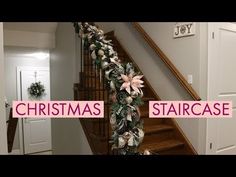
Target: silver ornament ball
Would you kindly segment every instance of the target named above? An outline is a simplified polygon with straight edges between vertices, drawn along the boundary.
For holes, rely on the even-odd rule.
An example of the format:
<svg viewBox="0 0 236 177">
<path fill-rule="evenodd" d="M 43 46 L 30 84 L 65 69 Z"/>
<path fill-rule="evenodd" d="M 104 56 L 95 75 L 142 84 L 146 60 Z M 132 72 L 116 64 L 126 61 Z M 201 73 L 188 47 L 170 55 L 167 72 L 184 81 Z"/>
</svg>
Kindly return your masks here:
<svg viewBox="0 0 236 177">
<path fill-rule="evenodd" d="M 110 84 L 110 88 L 113 90 L 115 90 L 115 85 L 113 81 L 111 81 Z"/>
<path fill-rule="evenodd" d="M 102 70 L 103 69 L 104 69 L 108 67 L 109 65 L 109 63 L 105 61 L 101 63 Z"/>
<path fill-rule="evenodd" d="M 99 56 L 103 56 L 104 55 L 104 51 L 100 49 L 98 52 L 98 54 Z"/>
<path fill-rule="evenodd" d="M 126 100 L 127 104 L 131 104 L 133 100 L 133 98 L 129 96 L 129 97 L 126 98 Z"/>
</svg>

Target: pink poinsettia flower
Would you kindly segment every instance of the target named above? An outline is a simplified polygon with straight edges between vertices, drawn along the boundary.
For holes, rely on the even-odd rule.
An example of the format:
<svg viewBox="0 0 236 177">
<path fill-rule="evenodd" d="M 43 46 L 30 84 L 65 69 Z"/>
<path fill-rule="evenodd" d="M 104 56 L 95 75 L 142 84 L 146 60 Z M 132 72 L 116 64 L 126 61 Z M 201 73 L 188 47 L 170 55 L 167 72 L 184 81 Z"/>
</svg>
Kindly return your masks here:
<svg viewBox="0 0 236 177">
<path fill-rule="evenodd" d="M 132 74 L 127 75 L 129 76 L 121 74 L 121 78 L 122 78 L 124 82 L 121 87 L 120 90 L 121 90 L 125 89 L 130 95 L 131 91 L 131 87 L 135 92 L 140 93 L 141 93 L 140 90 L 141 87 L 145 87 L 141 84 L 143 84 L 143 81 L 140 79 L 144 76 L 142 75 L 134 76 L 134 78 Z"/>
</svg>

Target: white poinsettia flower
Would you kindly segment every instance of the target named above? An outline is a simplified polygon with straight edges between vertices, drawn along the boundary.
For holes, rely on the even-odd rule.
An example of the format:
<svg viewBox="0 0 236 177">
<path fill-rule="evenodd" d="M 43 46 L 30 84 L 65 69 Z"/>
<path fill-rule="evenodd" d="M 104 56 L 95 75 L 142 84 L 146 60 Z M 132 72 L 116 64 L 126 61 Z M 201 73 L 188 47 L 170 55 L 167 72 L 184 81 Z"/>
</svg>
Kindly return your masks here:
<svg viewBox="0 0 236 177">
<path fill-rule="evenodd" d="M 140 79 L 144 76 L 142 75 L 138 76 L 134 76 L 134 78 L 132 74 L 127 75 L 129 76 L 122 74 L 121 73 L 121 78 L 122 78 L 124 82 L 121 87 L 120 90 L 121 90 L 125 89 L 130 95 L 131 91 L 131 87 L 135 92 L 140 93 L 141 93 L 140 90 L 141 87 L 145 87 L 141 84 L 143 84 L 143 81 Z"/>
<path fill-rule="evenodd" d="M 90 40 L 93 36 L 93 34 L 92 33 L 88 33 L 87 36 L 88 40 Z"/>
<path fill-rule="evenodd" d="M 144 133 L 142 129 L 138 128 L 139 132 L 138 134 L 140 138 L 144 137 Z"/>
<path fill-rule="evenodd" d="M 99 43 L 103 48 L 104 44 L 105 43 L 100 42 Z"/>
<path fill-rule="evenodd" d="M 103 40 L 102 39 L 103 43 L 110 45 L 113 45 L 111 44 L 112 40 L 108 40 L 104 39 Z"/>
<path fill-rule="evenodd" d="M 111 125 L 115 125 L 116 123 L 116 119 L 115 115 L 112 115 L 110 119 L 110 123 Z"/>
<path fill-rule="evenodd" d="M 94 59 L 94 61 L 97 57 L 95 51 L 95 49 L 91 54 L 92 59 Z"/>
<path fill-rule="evenodd" d="M 125 146 L 126 142 L 126 141 L 121 135 L 118 139 L 118 146 L 119 148 L 123 148 Z"/>
<path fill-rule="evenodd" d="M 113 50 L 113 47 L 109 45 L 108 44 L 108 48 L 109 50 Z"/>
<path fill-rule="evenodd" d="M 110 49 L 109 50 L 109 56 L 113 55 L 114 53 L 115 55 L 115 51 L 112 49 L 114 48 Z"/>
<path fill-rule="evenodd" d="M 132 122 L 132 116 L 133 115 L 129 114 L 127 116 L 127 121 L 128 121 Z"/>
<path fill-rule="evenodd" d="M 115 90 L 115 85 L 113 81 L 110 81 L 110 88 L 113 90 Z"/>
<path fill-rule="evenodd" d="M 110 58 L 111 62 L 115 62 L 114 63 L 118 61 L 118 57 L 116 56 Z"/>
<path fill-rule="evenodd" d="M 120 64 L 118 60 L 118 58 L 119 57 L 115 56 L 111 58 L 110 57 L 110 62 L 114 63 L 119 66 Z"/>
<path fill-rule="evenodd" d="M 132 136 L 133 138 L 133 136 L 132 132 L 124 132 L 122 136 L 126 142 L 127 143 Z"/>
<path fill-rule="evenodd" d="M 109 69 L 111 70 L 105 71 L 105 76 L 108 80 L 112 80 L 110 78 L 110 74 L 113 70 L 114 69 Z"/>
<path fill-rule="evenodd" d="M 151 155 L 150 151 L 146 149 L 145 149 L 143 154 L 146 155 Z"/>
<path fill-rule="evenodd" d="M 105 34 L 104 33 L 104 31 L 100 29 L 101 30 L 98 30 L 101 35 Z"/>
<path fill-rule="evenodd" d="M 131 135 L 128 141 L 128 146 L 134 146 L 134 137 L 135 136 Z"/>
<path fill-rule="evenodd" d="M 142 129 L 138 128 L 138 137 L 140 144 L 142 142 L 144 137 L 144 133 Z"/>
</svg>

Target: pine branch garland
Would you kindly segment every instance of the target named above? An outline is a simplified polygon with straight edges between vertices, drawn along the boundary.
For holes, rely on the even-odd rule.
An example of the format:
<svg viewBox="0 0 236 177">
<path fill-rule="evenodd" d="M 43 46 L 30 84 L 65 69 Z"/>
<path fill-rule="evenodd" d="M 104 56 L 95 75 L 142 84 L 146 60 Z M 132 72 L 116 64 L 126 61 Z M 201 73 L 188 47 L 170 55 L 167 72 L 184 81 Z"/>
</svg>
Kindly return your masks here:
<svg viewBox="0 0 236 177">
<path fill-rule="evenodd" d="M 84 23 L 74 23 L 75 31 L 84 41 L 84 47 L 88 49 L 96 67 L 105 71 L 106 85 L 110 87 L 110 96 L 113 101 L 111 108 L 110 123 L 113 131 L 110 143 L 112 143 L 112 148 L 117 149 L 119 154 L 127 155 L 136 154 L 141 154 L 138 152 L 138 148 L 142 142 L 144 136 L 143 127 L 143 122 L 140 118 L 138 107 L 143 104 L 142 98 L 143 94 L 142 89 L 143 85 L 143 81 L 141 79 L 143 76 L 136 72 L 132 64 L 133 63 L 122 63 L 119 58 L 116 51 L 114 51 L 111 39 L 107 41 L 103 31 L 97 28 L 94 24 Z"/>
</svg>

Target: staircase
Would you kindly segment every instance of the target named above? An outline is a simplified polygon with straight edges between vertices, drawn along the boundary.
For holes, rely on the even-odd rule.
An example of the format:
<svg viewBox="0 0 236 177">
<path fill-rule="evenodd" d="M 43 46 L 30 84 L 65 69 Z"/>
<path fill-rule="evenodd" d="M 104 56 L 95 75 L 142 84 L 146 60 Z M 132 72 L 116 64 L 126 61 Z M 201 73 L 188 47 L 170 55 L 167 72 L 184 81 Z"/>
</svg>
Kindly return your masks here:
<svg viewBox="0 0 236 177">
<path fill-rule="evenodd" d="M 110 107 L 111 104 L 109 96 L 109 90 L 104 81 L 104 75 L 103 71 L 100 78 L 100 72 L 93 65 L 91 57 L 89 55 L 89 51 L 87 51 L 82 48 L 83 52 L 83 56 L 81 60 L 82 65 L 80 75 L 80 83 L 74 84 L 74 96 L 75 100 L 104 100 L 104 119 L 86 119 L 80 120 L 85 133 L 91 148 L 94 154 L 116 154 L 116 151 L 111 151 L 111 147 L 109 143 L 109 139 L 111 136 L 111 130 L 109 121 Z M 141 117 L 144 121 L 144 130 L 145 134 L 143 142 L 140 147 L 138 151 L 142 152 L 147 148 L 152 154 L 165 155 L 187 155 L 196 154 L 196 152 L 174 120 L 170 118 L 160 119 L 149 119 L 149 113 L 148 102 L 152 100 L 160 100 L 160 98 L 155 92 L 146 78 L 143 78 L 145 84 L 143 102 L 144 100 L 144 105 L 140 107 Z M 114 50 L 118 52 L 119 58 L 124 62 L 132 62 L 137 70 L 141 72 L 137 65 L 128 53 L 122 46 L 115 36 L 113 31 L 106 34 L 107 38 L 112 40 Z"/>
</svg>

